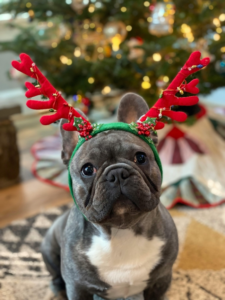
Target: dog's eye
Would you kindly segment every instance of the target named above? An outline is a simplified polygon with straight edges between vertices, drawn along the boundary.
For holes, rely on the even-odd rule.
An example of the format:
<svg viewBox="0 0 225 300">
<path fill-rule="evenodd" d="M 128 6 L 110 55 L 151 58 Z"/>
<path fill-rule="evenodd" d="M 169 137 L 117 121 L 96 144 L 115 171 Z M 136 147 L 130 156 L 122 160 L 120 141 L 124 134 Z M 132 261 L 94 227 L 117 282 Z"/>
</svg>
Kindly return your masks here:
<svg viewBox="0 0 225 300">
<path fill-rule="evenodd" d="M 146 156 L 145 153 L 139 152 L 137 152 L 134 158 L 134 162 L 140 164 L 144 164 L 146 160 Z"/>
<path fill-rule="evenodd" d="M 89 163 L 85 164 L 82 168 L 82 171 L 81 172 L 84 177 L 89 177 L 95 174 L 97 170 L 96 169 L 91 163 Z"/>
</svg>

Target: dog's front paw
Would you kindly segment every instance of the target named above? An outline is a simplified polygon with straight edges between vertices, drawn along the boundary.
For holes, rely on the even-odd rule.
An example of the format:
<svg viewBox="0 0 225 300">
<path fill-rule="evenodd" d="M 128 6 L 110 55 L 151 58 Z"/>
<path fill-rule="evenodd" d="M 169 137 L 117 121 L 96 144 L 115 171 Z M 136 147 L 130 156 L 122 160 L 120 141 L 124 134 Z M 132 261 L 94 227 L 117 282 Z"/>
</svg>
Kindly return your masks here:
<svg viewBox="0 0 225 300">
<path fill-rule="evenodd" d="M 61 291 L 56 294 L 53 293 L 53 291 L 49 290 L 44 299 L 45 300 L 68 300 L 67 296 L 65 291 Z"/>
</svg>

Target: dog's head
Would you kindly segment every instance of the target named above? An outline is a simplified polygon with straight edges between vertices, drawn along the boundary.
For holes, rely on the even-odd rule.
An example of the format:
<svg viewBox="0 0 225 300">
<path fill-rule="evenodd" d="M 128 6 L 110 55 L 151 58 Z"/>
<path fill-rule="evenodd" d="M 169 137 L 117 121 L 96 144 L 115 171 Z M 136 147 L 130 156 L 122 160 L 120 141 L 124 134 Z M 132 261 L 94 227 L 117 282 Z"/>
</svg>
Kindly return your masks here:
<svg viewBox="0 0 225 300">
<path fill-rule="evenodd" d="M 145 213 L 155 209 L 159 202 L 161 182 L 161 174 L 152 150 L 147 143 L 134 134 L 125 131 L 113 130 L 109 130 L 98 134 L 94 137 L 86 142 L 80 147 L 70 163 L 70 172 L 72 180 L 73 192 L 74 196 L 79 207 L 88 220 L 94 223 L 109 225 L 114 227 L 127 228 L 139 220 Z M 128 123 L 135 122 L 148 111 L 148 107 L 144 99 L 135 94 L 126 94 L 121 100 L 118 112 L 118 121 Z M 66 120 L 61 121 L 61 129 L 63 144 L 62 158 L 65 164 L 68 164 L 74 149 L 78 141 L 78 134 L 75 130 L 71 132 L 62 130 L 62 125 Z M 152 132 L 151 137 L 155 144 L 157 144 L 157 136 Z"/>
</svg>

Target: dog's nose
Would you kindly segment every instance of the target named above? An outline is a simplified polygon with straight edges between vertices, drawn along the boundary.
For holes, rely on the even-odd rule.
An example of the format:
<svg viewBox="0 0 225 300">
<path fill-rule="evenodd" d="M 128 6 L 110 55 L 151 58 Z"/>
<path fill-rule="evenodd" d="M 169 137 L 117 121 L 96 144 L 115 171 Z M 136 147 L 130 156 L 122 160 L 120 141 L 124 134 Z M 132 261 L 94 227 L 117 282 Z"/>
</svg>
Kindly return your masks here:
<svg viewBox="0 0 225 300">
<path fill-rule="evenodd" d="M 106 177 L 107 181 L 108 181 L 113 184 L 123 183 L 130 175 L 130 172 L 127 170 L 123 168 L 118 168 L 110 170 Z"/>
</svg>

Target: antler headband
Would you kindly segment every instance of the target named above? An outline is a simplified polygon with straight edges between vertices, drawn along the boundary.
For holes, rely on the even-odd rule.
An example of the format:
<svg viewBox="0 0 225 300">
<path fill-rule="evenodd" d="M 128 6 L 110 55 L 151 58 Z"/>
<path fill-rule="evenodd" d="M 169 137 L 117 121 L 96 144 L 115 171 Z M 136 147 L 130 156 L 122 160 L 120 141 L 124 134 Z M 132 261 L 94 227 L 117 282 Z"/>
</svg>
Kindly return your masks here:
<svg viewBox="0 0 225 300">
<path fill-rule="evenodd" d="M 49 116 L 45 116 L 41 117 L 40 122 L 44 125 L 48 125 L 62 118 L 68 119 L 68 123 L 63 125 L 63 128 L 68 131 L 72 131 L 76 130 L 79 131 L 82 137 L 88 137 L 93 128 L 90 122 L 81 115 L 62 97 L 61 92 L 58 92 L 41 72 L 35 64 L 27 54 L 22 53 L 20 56 L 21 62 L 16 61 L 12 61 L 12 66 L 16 69 L 25 74 L 37 80 L 38 85 L 34 86 L 31 82 L 26 82 L 25 85 L 29 90 L 24 95 L 29 98 L 34 96 L 43 95 L 49 98 L 49 101 L 28 100 L 26 104 L 29 108 L 38 110 L 43 109 L 52 109 L 50 110 L 57 113 Z M 74 118 L 80 118 L 75 127 L 74 122 Z"/>
<path fill-rule="evenodd" d="M 207 66 L 210 62 L 209 58 L 200 59 L 200 52 L 193 52 L 190 57 L 166 90 L 162 92 L 161 96 L 150 110 L 135 123 L 127 124 L 126 123 L 98 124 L 92 124 L 77 112 L 72 106 L 68 104 L 62 96 L 50 83 L 27 54 L 20 54 L 21 62 L 13 61 L 12 66 L 23 73 L 37 80 L 39 85 L 35 86 L 29 82 L 24 83 L 28 89 L 25 95 L 28 97 L 33 97 L 39 95 L 47 96 L 50 100 L 46 101 L 28 100 L 26 105 L 32 109 L 49 109 L 56 114 L 41 117 L 40 122 L 44 125 L 50 124 L 62 118 L 68 119 L 68 123 L 63 125 L 63 129 L 70 131 L 78 131 L 81 137 L 78 142 L 71 157 L 70 162 L 80 147 L 85 141 L 101 132 L 109 130 L 121 130 L 129 132 L 138 136 L 148 144 L 151 148 L 161 173 L 163 175 L 161 162 L 157 151 L 153 142 L 150 137 L 151 130 L 156 130 L 164 127 L 164 123 L 160 121 L 163 115 L 180 122 L 185 121 L 187 117 L 184 112 L 176 112 L 171 110 L 172 105 L 195 105 L 198 101 L 198 96 L 182 97 L 176 97 L 176 93 L 179 92 L 182 94 L 186 91 L 190 93 L 197 94 L 199 90 L 196 86 L 200 80 L 195 79 L 188 83 L 185 80 L 189 75 Z M 73 193 L 73 184 L 70 172 L 70 163 L 69 165 L 69 183 L 70 191 L 76 205 L 78 206 Z M 82 213 L 86 219 L 85 215 Z"/>
<path fill-rule="evenodd" d="M 172 111 L 171 108 L 174 105 L 188 106 L 196 104 L 199 100 L 197 96 L 177 97 L 175 93 L 180 92 L 182 95 L 185 91 L 194 94 L 198 94 L 199 90 L 196 86 L 200 80 L 195 79 L 188 83 L 184 80 L 190 75 L 209 65 L 210 59 L 208 58 L 200 59 L 201 53 L 197 51 L 192 53 L 187 61 L 170 84 L 167 89 L 162 92 L 161 96 L 150 110 L 135 123 L 131 124 L 133 130 L 137 131 L 139 135 L 150 136 L 150 130 L 157 130 L 164 127 L 164 123 L 160 121 L 162 116 L 166 116 L 174 120 L 181 122 L 186 121 L 187 115 L 183 112 Z M 95 127 L 74 109 L 50 83 L 27 54 L 22 53 L 20 56 L 21 62 L 15 61 L 11 62 L 13 67 L 23 73 L 37 80 L 38 84 L 35 86 L 31 83 L 26 81 L 25 86 L 29 89 L 25 94 L 28 98 L 40 95 L 44 95 L 50 99 L 47 101 L 27 100 L 27 106 L 32 109 L 49 109 L 56 114 L 41 117 L 40 122 L 44 125 L 48 125 L 62 118 L 68 119 L 68 123 L 63 125 L 63 129 L 70 131 L 78 131 L 81 137 L 88 139 L 92 137 L 92 133 Z"/>
</svg>

